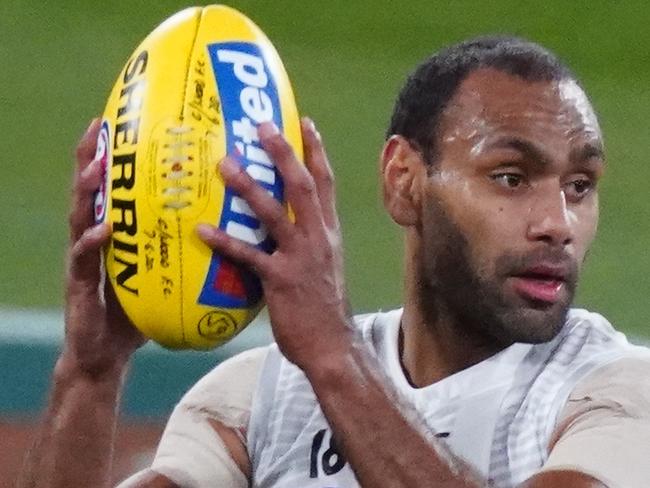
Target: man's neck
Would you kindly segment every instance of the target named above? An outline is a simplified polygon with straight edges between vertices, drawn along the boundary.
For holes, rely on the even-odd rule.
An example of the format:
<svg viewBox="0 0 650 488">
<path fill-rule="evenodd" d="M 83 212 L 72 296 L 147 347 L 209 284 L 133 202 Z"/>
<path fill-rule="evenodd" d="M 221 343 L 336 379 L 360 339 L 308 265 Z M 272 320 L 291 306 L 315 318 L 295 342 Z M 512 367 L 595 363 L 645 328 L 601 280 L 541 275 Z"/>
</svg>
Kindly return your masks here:
<svg viewBox="0 0 650 488">
<path fill-rule="evenodd" d="M 409 381 L 413 386 L 418 388 L 427 386 L 472 366 L 492 356 L 504 348 L 502 346 L 486 341 L 484 337 L 479 337 L 467 332 L 443 313 L 434 318 L 425 316 L 420 309 L 407 301 L 400 326 L 399 343 L 400 358 L 402 367 Z"/>
<path fill-rule="evenodd" d="M 411 235 L 406 239 L 406 270 L 404 311 L 400 327 L 400 339 L 399 348 L 401 365 L 407 378 L 414 387 L 425 387 L 485 360 L 505 348 L 504 344 L 495 341 L 486 335 L 480 333 L 480 329 L 470 327 L 466 324 L 459 323 L 456 317 L 447 308 L 433 290 L 424 294 L 421 289 L 424 279 L 417 264 L 420 260 L 418 243 L 419 239 Z"/>
</svg>

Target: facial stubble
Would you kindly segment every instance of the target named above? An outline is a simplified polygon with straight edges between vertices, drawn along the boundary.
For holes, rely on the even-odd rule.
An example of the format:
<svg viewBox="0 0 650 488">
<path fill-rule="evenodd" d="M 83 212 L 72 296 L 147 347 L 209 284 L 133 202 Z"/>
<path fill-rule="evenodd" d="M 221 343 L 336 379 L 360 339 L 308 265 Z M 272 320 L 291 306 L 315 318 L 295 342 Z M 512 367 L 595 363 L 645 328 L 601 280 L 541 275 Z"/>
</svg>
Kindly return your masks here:
<svg viewBox="0 0 650 488">
<path fill-rule="evenodd" d="M 567 313 L 574 296 L 577 279 L 577 267 L 562 250 L 541 247 L 533 253 L 517 254 L 505 251 L 492 263 L 477 263 L 480 252 L 473 253 L 469 240 L 445 210 L 442 202 L 427 202 L 423 227 L 418 283 L 420 305 L 428 323 L 433 327 L 444 325 L 454 328 L 457 335 L 466 337 L 470 340 L 502 348 L 516 342 L 531 343 L 547 342 L 557 335 L 565 322 Z M 508 296 L 503 288 L 507 277 L 529 266 L 539 259 L 568 263 L 569 272 L 564 281 L 566 292 L 564 299 L 553 304 L 534 303 L 515 296 Z"/>
</svg>

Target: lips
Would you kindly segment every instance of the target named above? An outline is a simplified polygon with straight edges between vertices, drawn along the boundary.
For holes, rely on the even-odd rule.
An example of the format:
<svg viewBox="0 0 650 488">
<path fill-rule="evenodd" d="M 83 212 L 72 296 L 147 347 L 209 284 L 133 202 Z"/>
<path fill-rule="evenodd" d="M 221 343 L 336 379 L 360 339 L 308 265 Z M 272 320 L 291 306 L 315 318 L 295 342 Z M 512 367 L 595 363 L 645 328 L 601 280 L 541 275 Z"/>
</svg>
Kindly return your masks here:
<svg viewBox="0 0 650 488">
<path fill-rule="evenodd" d="M 551 264 L 538 264 L 512 276 L 514 290 L 525 299 L 550 305 L 560 301 L 570 272 L 567 266 Z"/>
</svg>

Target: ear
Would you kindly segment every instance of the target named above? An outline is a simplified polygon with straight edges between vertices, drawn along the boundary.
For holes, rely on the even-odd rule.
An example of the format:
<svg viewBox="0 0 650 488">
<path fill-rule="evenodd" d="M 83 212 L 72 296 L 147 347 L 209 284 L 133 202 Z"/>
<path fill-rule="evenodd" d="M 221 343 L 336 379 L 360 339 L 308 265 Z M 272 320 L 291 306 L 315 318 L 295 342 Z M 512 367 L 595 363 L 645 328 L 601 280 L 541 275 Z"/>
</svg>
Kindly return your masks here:
<svg viewBox="0 0 650 488">
<path fill-rule="evenodd" d="M 426 167 L 419 151 L 413 148 L 409 141 L 400 135 L 393 135 L 388 139 L 383 148 L 381 156 L 381 168 L 384 206 L 395 222 L 404 227 L 418 224 L 420 219 L 420 192 L 422 177 L 426 177 Z"/>
</svg>

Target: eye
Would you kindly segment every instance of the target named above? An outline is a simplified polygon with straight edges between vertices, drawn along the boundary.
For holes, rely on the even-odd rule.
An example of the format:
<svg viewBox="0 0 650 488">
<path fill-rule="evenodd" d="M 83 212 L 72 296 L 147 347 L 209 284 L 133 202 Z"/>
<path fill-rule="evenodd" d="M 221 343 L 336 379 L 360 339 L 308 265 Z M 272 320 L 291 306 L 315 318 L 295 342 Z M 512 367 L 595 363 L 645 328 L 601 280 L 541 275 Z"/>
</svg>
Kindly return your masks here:
<svg viewBox="0 0 650 488">
<path fill-rule="evenodd" d="M 501 186 L 508 189 L 516 189 L 520 187 L 525 183 L 525 179 L 523 175 L 518 173 L 509 172 L 500 173 L 492 174 L 491 179 Z"/>
<path fill-rule="evenodd" d="M 589 194 L 595 189 L 596 183 L 591 179 L 583 176 L 574 179 L 569 182 L 565 185 L 565 194 L 567 198 L 572 201 L 578 201 L 582 199 Z"/>
</svg>

